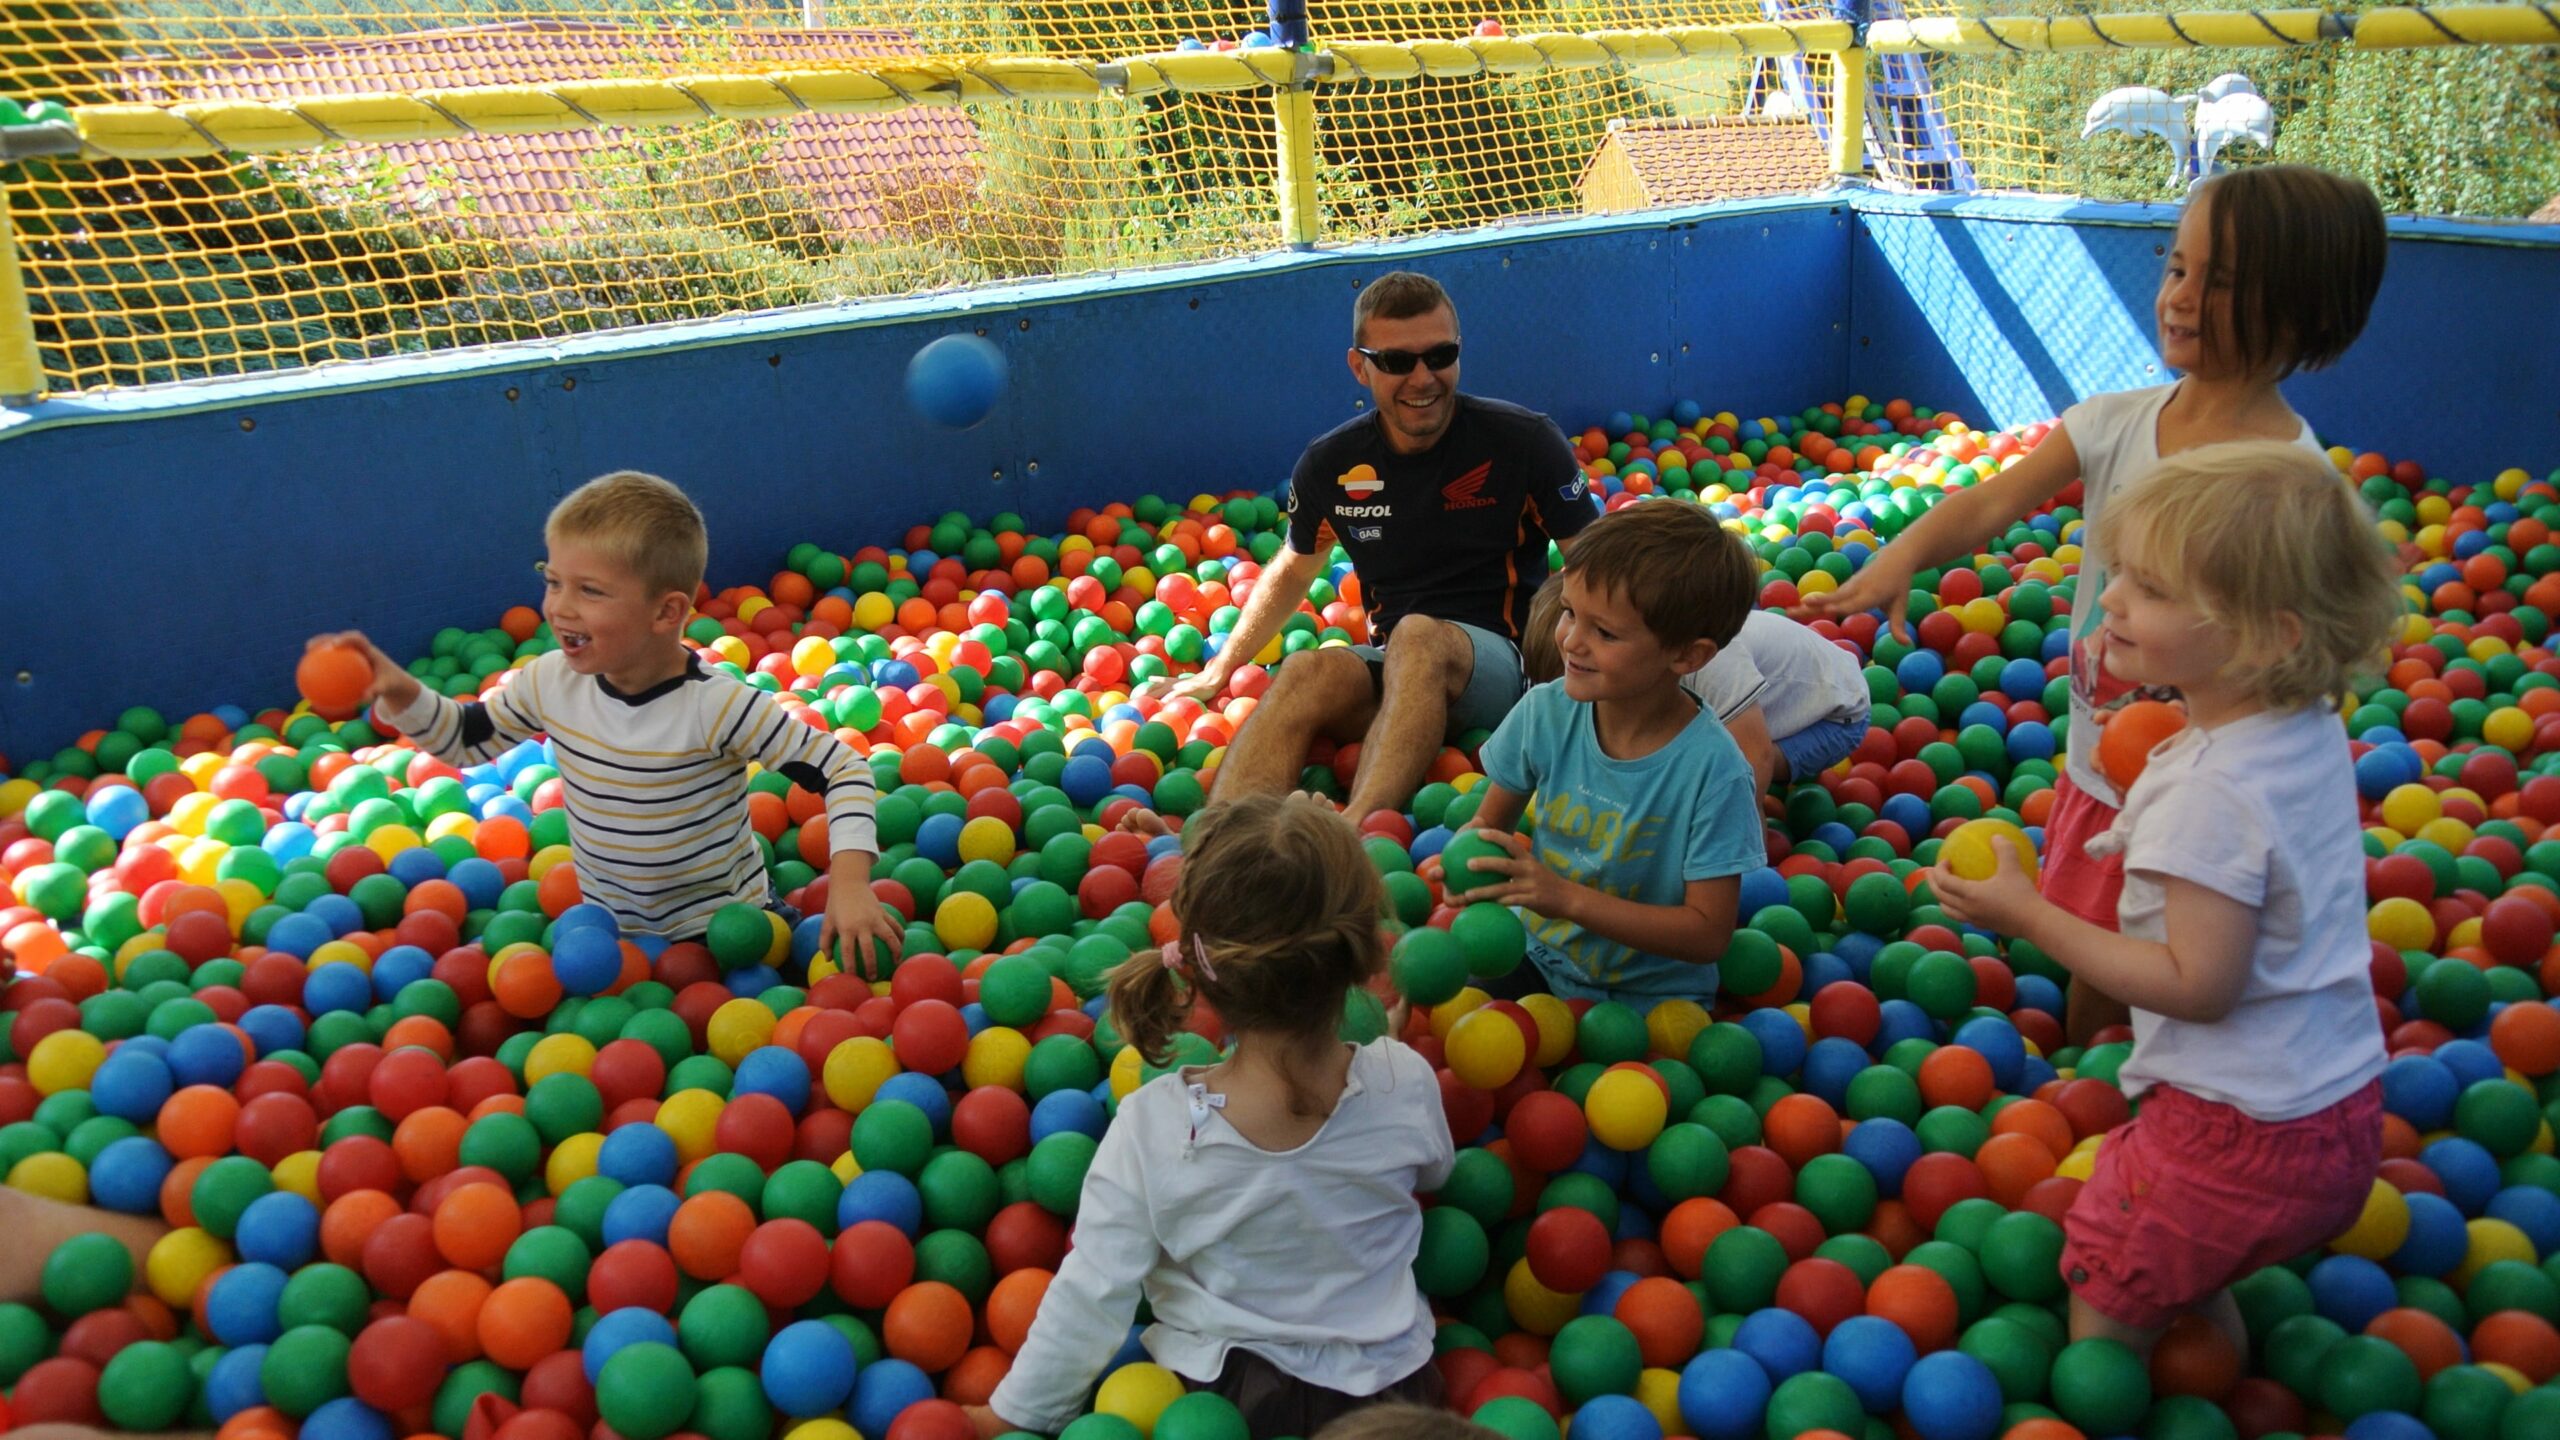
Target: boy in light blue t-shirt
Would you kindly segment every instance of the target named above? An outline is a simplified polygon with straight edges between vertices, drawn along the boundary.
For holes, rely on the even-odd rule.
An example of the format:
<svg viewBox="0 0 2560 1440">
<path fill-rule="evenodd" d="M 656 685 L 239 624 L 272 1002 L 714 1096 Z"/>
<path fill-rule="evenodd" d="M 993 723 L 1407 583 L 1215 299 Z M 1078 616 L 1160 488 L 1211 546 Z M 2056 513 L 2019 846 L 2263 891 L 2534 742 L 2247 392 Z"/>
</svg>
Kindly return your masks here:
<svg viewBox="0 0 2560 1440">
<path fill-rule="evenodd" d="M 1681 682 L 1735 637 L 1753 602 L 1754 570 L 1745 547 L 1703 508 L 1674 501 L 1650 501 L 1611 513 L 1587 528 L 1570 548 L 1555 639 L 1564 675 L 1527 693 L 1482 750 L 1488 784 L 1473 823 L 1513 850 L 1504 883 L 1477 889 L 1466 898 L 1518 906 L 1530 932 L 1529 960 L 1505 989 L 1547 989 L 1563 998 L 1614 999 L 1645 1010 L 1663 999 L 1713 1000 L 1719 961 L 1736 924 L 1740 875 L 1767 862 L 1751 766 L 1717 718 Z"/>
</svg>

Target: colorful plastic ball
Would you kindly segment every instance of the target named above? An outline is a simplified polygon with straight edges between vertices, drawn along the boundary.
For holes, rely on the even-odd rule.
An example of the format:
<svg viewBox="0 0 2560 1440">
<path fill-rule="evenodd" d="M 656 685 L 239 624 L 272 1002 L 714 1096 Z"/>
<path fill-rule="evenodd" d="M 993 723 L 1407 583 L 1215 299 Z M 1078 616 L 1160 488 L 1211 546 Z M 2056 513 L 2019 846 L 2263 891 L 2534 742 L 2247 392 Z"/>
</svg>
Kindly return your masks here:
<svg viewBox="0 0 2560 1440">
<path fill-rule="evenodd" d="M 858 1363 L 851 1343 L 841 1331 L 823 1321 L 805 1319 L 782 1328 L 766 1345 L 757 1371 L 767 1396 L 778 1413 L 793 1417 L 815 1416 L 840 1408 L 852 1392 Z"/>
<path fill-rule="evenodd" d="M 1960 1351 L 1942 1351 L 1920 1358 L 1906 1374 L 1900 1398 L 1903 1413 L 1920 1440 L 1988 1440 L 1999 1432 L 2004 1400 L 1999 1381 L 1984 1363 Z"/>
<path fill-rule="evenodd" d="M 700 1396 L 699 1382 L 692 1366 L 675 1347 L 661 1342 L 644 1341 L 623 1346 L 604 1363 L 595 1388 L 600 1419 L 627 1440 L 660 1440 L 684 1427 Z"/>
<path fill-rule="evenodd" d="M 2114 1340 L 2092 1338 L 2066 1345 L 2055 1358 L 2050 1379 L 2054 1407 L 2065 1419 L 2089 1434 L 2111 1435 L 2132 1430 L 2152 1405 L 2152 1388 L 2143 1360 Z"/>
<path fill-rule="evenodd" d="M 63 1317 L 77 1317 L 121 1302 L 134 1286 L 135 1268 L 130 1254 L 122 1244 L 107 1235 L 93 1232 L 73 1236 L 58 1243 L 42 1267 L 40 1285 L 45 1303 Z"/>
<path fill-rule="evenodd" d="M 1869 1412 L 1886 1413 L 1900 1400 L 1904 1379 L 1918 1358 L 1911 1337 L 1890 1321 L 1874 1316 L 1855 1316 L 1838 1324 L 1825 1339 L 1822 1354 L 1822 1370 L 1847 1382 Z"/>
<path fill-rule="evenodd" d="M 1764 1417 L 1773 1388 L 1769 1374 L 1753 1358 L 1738 1349 L 1710 1349 L 1692 1358 L 1682 1369 L 1677 1397 L 1680 1416 L 1697 1440 L 1754 1440 L 1762 1434 Z"/>
<path fill-rule="evenodd" d="M 1093 1411 L 1122 1419 L 1136 1428 L 1142 1436 L 1152 1436 L 1160 1415 L 1188 1391 L 1179 1377 L 1161 1366 L 1144 1361 L 1120 1366 L 1105 1377 L 1094 1398 Z"/>
<path fill-rule="evenodd" d="M 1005 391 L 1008 367 L 1003 352 L 989 340 L 971 333 L 942 336 L 919 349 L 907 365 L 905 384 L 910 403 L 924 418 L 950 429 L 967 429 L 982 421 Z"/>
<path fill-rule="evenodd" d="M 1661 1084 L 1649 1074 L 1615 1069 L 1597 1078 L 1585 1096 L 1584 1108 L 1594 1137 L 1612 1149 L 1631 1153 L 1649 1146 L 1661 1133 L 1668 1115 L 1668 1099 Z"/>
</svg>

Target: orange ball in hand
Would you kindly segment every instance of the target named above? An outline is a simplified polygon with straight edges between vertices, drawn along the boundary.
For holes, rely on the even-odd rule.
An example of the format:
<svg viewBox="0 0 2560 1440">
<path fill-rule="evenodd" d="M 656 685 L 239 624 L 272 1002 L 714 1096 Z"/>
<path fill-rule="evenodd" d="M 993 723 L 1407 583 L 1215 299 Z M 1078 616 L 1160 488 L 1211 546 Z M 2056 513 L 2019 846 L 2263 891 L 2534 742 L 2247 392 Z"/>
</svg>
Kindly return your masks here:
<svg viewBox="0 0 2560 1440">
<path fill-rule="evenodd" d="M 308 650 L 296 668 L 296 686 L 318 715 L 334 719 L 350 717 L 361 709 L 374 680 L 371 660 L 364 652 L 352 646 L 334 645 Z"/>
</svg>

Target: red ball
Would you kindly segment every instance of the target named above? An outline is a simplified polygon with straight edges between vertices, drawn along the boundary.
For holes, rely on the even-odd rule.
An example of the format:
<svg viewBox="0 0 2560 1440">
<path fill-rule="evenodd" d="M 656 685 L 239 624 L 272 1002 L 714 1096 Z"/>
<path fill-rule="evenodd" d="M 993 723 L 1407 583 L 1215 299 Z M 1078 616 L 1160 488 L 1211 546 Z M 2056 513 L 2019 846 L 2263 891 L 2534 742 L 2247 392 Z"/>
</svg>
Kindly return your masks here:
<svg viewBox="0 0 2560 1440">
<path fill-rule="evenodd" d="M 741 1248 L 737 1275 L 740 1282 L 768 1306 L 779 1309 L 793 1309 L 814 1298 L 826 1286 L 830 1256 L 826 1239 L 811 1225 L 799 1219 L 785 1218 L 765 1221 L 751 1233 Z"/>
<path fill-rule="evenodd" d="M 1825 1258 L 1815 1257 L 1797 1261 L 1781 1276 L 1774 1303 L 1806 1320 L 1823 1337 L 1842 1321 L 1865 1312 L 1865 1284 L 1846 1264 Z"/>
<path fill-rule="evenodd" d="M 1978 1168 L 1968 1159 L 1950 1151 L 1924 1155 L 1905 1172 L 1900 1195 L 1912 1218 L 1924 1231 L 1934 1232 L 1941 1216 L 1959 1202 L 1972 1198 L 1988 1198 L 1990 1188 Z"/>
<path fill-rule="evenodd" d="M 1810 1016 L 1817 1038 L 1846 1038 L 1865 1048 L 1873 1039 L 1881 1026 L 1880 1006 L 1872 990 L 1853 981 L 1841 980 L 1822 987 L 1810 1001 Z"/>
<path fill-rule="evenodd" d="M 1749 1215 L 1768 1205 L 1792 1199 L 1795 1186 L 1793 1171 L 1779 1154 L 1766 1146 L 1739 1146 L 1731 1152 L 1727 1184 L 1718 1198 L 1738 1216 Z"/>
<path fill-rule="evenodd" d="M 348 1380 L 357 1398 L 387 1413 L 432 1401 L 445 1373 L 448 1359 L 441 1334 L 423 1320 L 402 1316 L 374 1321 L 357 1335 L 347 1359 Z"/>
<path fill-rule="evenodd" d="M 1021 1269 L 1057 1270 L 1067 1250 L 1068 1230 L 1064 1222 L 1036 1203 L 1026 1200 L 1006 1206 L 991 1219 L 984 1238 L 990 1260 L 999 1277 Z"/>
<path fill-rule="evenodd" d="M 1613 1252 L 1607 1227 L 1590 1211 L 1562 1205 L 1537 1217 L 1528 1230 L 1525 1253 L 1531 1272 L 1544 1287 L 1563 1294 L 1579 1294 L 1594 1288 L 1608 1272 Z"/>
<path fill-rule="evenodd" d="M 1551 1090 L 1536 1090 L 1518 1097 L 1505 1120 L 1505 1134 L 1511 1144 L 1513 1156 L 1523 1165 L 1544 1174 L 1556 1174 L 1569 1168 L 1583 1157 L 1588 1144 L 1588 1123 L 1583 1109 L 1565 1096 Z"/>
<path fill-rule="evenodd" d="M 867 1220 L 848 1228 L 835 1239 L 830 1258 L 829 1282 L 838 1297 L 858 1309 L 883 1309 L 914 1278 L 915 1256 L 913 1245 L 904 1232 L 885 1221 Z"/>
<path fill-rule="evenodd" d="M 521 1384 L 521 1399 L 528 1413 L 541 1412 L 565 1416 L 581 1437 L 597 1420 L 595 1392 L 584 1372 L 582 1354 L 576 1350 L 561 1350 L 544 1357 L 527 1372 Z"/>
<path fill-rule="evenodd" d="M 945 1001 L 927 999 L 901 1009 L 891 1028 L 891 1046 L 902 1068 L 929 1075 L 939 1075 L 958 1067 L 964 1059 L 969 1039 L 967 1024 L 955 1007 Z"/>
<path fill-rule="evenodd" d="M 589 1302 L 599 1314 L 634 1306 L 662 1313 L 674 1310 L 680 1288 L 679 1271 L 669 1251 L 647 1240 L 626 1239 L 606 1248 L 591 1264 L 587 1283 Z"/>
<path fill-rule="evenodd" d="M 788 1108 L 776 1097 L 761 1092 L 733 1095 L 714 1122 L 713 1143 L 718 1151 L 740 1154 L 754 1161 L 761 1169 L 770 1172 L 791 1159 L 796 1135 L 796 1124 Z"/>
<path fill-rule="evenodd" d="M 998 1168 L 1030 1152 L 1031 1109 L 1020 1093 L 988 1084 L 969 1091 L 954 1107 L 951 1119 L 951 1137 L 956 1144 Z"/>
<path fill-rule="evenodd" d="M 886 1440 L 977 1440 L 977 1432 L 974 1424 L 960 1405 L 945 1399 L 928 1399 L 915 1402 L 899 1413 L 888 1427 Z"/>
<path fill-rule="evenodd" d="M 98 1427 L 105 1423 L 97 1392 L 100 1368 L 81 1360 L 58 1356 L 37 1363 L 22 1374 L 8 1397 L 14 1422 L 21 1426 L 52 1422 Z"/>
<path fill-rule="evenodd" d="M 2552 917 L 2542 907 L 2522 898 L 2504 898 L 2490 903 L 2482 922 L 2481 939 L 2493 957 L 2502 964 L 2519 967 L 2537 966 L 2553 942 L 2555 927 Z"/>
</svg>

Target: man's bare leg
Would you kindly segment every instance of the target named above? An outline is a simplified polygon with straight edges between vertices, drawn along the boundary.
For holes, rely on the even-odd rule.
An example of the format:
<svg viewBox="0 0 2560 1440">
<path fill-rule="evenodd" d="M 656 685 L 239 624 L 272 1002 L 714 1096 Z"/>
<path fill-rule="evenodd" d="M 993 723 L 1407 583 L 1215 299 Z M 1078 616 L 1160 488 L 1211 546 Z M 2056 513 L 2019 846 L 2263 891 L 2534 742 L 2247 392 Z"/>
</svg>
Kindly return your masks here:
<svg viewBox="0 0 2560 1440">
<path fill-rule="evenodd" d="M 1343 811 L 1356 826 L 1377 811 L 1403 812 L 1446 740 L 1449 712 L 1473 675 L 1474 646 L 1467 634 L 1455 625 L 1416 615 L 1399 621 L 1387 652 L 1379 707 L 1363 741 L 1356 780 Z"/>
<path fill-rule="evenodd" d="M 1347 649 L 1337 647 L 1303 652 L 1283 662 L 1271 688 L 1231 743 L 1218 769 L 1211 803 L 1225 803 L 1256 794 L 1286 794 L 1296 789 L 1312 742 L 1321 735 L 1343 742 L 1360 736 L 1378 712 L 1367 662 Z"/>
</svg>

